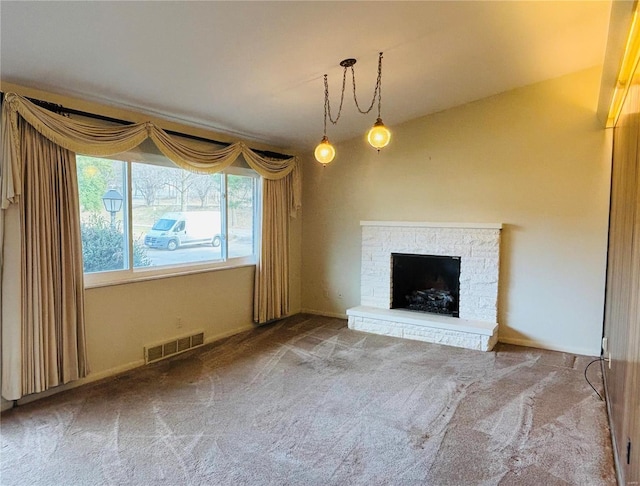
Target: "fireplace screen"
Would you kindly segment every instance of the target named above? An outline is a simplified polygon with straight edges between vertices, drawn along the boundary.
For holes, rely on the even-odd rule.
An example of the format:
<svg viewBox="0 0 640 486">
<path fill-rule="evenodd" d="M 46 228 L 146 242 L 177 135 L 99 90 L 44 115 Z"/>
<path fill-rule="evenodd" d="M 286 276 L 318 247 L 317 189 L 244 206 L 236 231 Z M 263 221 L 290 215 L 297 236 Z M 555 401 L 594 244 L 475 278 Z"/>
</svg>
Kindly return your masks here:
<svg viewBox="0 0 640 486">
<path fill-rule="evenodd" d="M 459 317 L 460 257 L 455 257 L 392 253 L 392 303 L 391 308 L 404 308 L 416 311 L 433 313 L 457 317 Z"/>
</svg>

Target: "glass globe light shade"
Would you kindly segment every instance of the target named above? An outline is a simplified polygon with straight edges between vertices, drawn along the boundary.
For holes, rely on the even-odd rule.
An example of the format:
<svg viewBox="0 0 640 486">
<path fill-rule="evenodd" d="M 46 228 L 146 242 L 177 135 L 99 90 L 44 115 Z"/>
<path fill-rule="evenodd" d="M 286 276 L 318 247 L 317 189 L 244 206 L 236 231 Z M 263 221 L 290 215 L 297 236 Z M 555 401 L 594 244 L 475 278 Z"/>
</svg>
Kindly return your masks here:
<svg viewBox="0 0 640 486">
<path fill-rule="evenodd" d="M 375 148 L 379 150 L 387 145 L 390 141 L 391 133 L 382 122 L 381 118 L 378 118 L 373 127 L 369 131 L 367 135 L 367 139 L 370 145 Z"/>
<path fill-rule="evenodd" d="M 327 137 L 325 135 L 321 142 L 317 146 L 314 153 L 316 160 L 321 163 L 325 165 L 329 163 L 334 159 L 335 155 L 335 149 L 330 143 Z"/>
</svg>

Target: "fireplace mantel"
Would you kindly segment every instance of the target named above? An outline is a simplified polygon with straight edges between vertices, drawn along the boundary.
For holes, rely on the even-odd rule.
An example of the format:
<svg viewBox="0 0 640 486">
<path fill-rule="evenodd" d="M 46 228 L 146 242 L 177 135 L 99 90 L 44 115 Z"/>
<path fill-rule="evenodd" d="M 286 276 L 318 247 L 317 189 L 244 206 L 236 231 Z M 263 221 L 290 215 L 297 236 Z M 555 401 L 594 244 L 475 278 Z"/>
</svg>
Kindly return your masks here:
<svg viewBox="0 0 640 486">
<path fill-rule="evenodd" d="M 361 226 L 399 227 L 414 227 L 437 228 L 455 228 L 478 229 L 502 229 L 502 223 L 470 223 L 448 222 L 419 222 L 385 221 L 360 221 Z"/>
<path fill-rule="evenodd" d="M 349 327 L 353 329 L 487 351 L 491 350 L 497 339 L 497 309 L 500 237 L 501 223 L 406 222 L 397 221 L 362 221 L 361 306 L 348 310 Z M 460 281 L 460 318 L 449 317 L 442 319 L 434 315 L 391 308 L 392 285 L 391 268 L 391 253 L 402 253 L 459 257 L 461 262 Z"/>
</svg>

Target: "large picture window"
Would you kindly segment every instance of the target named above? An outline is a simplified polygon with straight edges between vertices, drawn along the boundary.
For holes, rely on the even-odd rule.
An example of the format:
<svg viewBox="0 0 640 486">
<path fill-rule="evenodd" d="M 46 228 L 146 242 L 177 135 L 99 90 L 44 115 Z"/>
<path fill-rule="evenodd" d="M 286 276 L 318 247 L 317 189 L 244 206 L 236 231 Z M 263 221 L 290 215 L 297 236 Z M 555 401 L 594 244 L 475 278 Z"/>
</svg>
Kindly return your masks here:
<svg viewBox="0 0 640 486">
<path fill-rule="evenodd" d="M 216 174 L 196 174 L 168 164 L 153 164 L 141 162 L 104 159 L 77 155 L 77 168 L 85 278 L 88 285 L 143 278 L 236 264 L 255 263 L 258 186 L 258 176 L 253 170 L 234 166 Z"/>
</svg>

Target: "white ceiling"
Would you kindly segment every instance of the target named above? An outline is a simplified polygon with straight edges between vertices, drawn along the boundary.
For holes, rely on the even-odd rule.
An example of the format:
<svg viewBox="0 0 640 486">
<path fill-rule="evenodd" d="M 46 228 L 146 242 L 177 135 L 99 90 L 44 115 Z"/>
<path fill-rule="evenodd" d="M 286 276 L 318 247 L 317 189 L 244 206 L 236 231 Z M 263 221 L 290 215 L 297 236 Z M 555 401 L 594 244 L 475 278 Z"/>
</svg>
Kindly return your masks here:
<svg viewBox="0 0 640 486">
<path fill-rule="evenodd" d="M 323 73 L 329 74 L 331 100 L 337 109 L 342 76 L 341 59 L 357 57 L 356 74 L 359 100 L 368 106 L 375 82 L 378 51 L 384 51 L 382 118 L 388 126 L 512 89 L 602 64 L 604 58 L 611 1 L 349 2 L 145 2 L 0 2 L 0 80 L 162 116 L 284 148 L 310 151 L 323 135 Z M 338 126 L 328 126 L 329 139 L 337 141 L 359 136 L 375 121 L 375 111 L 366 117 L 358 114 L 350 97 Z"/>
</svg>

